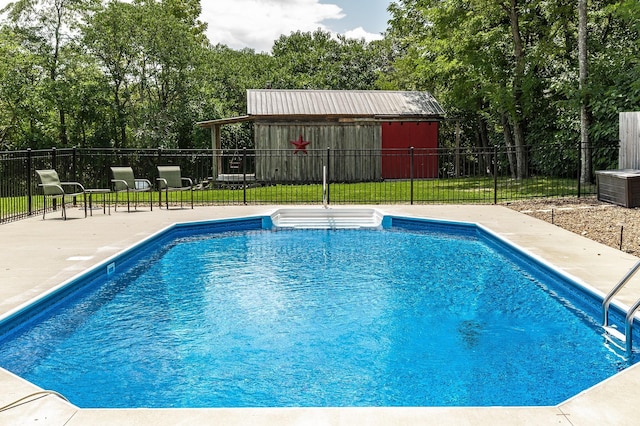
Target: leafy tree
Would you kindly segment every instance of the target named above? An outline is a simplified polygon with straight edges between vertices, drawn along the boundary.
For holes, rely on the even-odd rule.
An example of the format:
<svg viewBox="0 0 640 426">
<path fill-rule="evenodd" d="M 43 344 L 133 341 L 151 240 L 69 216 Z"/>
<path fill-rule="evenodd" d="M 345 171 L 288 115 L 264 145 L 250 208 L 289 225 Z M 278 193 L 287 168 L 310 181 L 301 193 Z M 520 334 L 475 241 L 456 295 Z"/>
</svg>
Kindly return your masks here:
<svg viewBox="0 0 640 426">
<path fill-rule="evenodd" d="M 45 89 L 41 58 L 28 49 L 24 39 L 11 29 L 7 27 L 3 27 L 0 32 L 0 149 L 21 149 L 29 147 L 38 148 L 40 143 L 47 140 L 46 129 L 43 125 L 46 118 L 47 107 L 43 102 L 43 93 Z"/>
<path fill-rule="evenodd" d="M 136 44 L 140 38 L 139 16 L 135 5 L 121 2 L 110 2 L 107 7 L 91 16 L 83 30 L 84 42 L 91 54 L 95 56 L 99 64 L 103 68 L 110 85 L 112 110 L 110 118 L 117 133 L 113 137 L 113 147 L 127 147 L 127 129 L 130 113 L 127 108 L 131 104 L 132 85 L 139 48 Z"/>
<path fill-rule="evenodd" d="M 622 111 L 631 111 L 640 109 L 640 81 L 637 76 L 640 75 L 640 24 L 637 18 L 640 14 L 640 2 L 611 2 L 598 10 L 591 12 L 590 39 L 590 83 L 589 88 L 593 119 L 590 129 L 591 136 L 596 140 L 618 141 L 618 113 Z"/>
<path fill-rule="evenodd" d="M 215 119 L 245 115 L 247 111 L 246 96 L 247 89 L 266 88 L 270 87 L 277 73 L 275 60 L 272 56 L 249 49 L 235 50 L 221 44 L 210 47 L 206 52 L 203 66 L 199 71 L 198 80 L 202 83 L 200 88 L 201 92 L 202 108 L 198 117 L 202 120 Z M 223 148 L 252 147 L 252 138 L 251 127 L 249 123 L 236 126 L 222 126 L 221 131 L 221 137 Z M 208 138 L 209 132 L 203 132 L 207 139 L 199 138 L 199 146 L 208 146 L 212 143 Z"/>
<path fill-rule="evenodd" d="M 638 73 L 638 2 L 623 2 L 600 0 L 588 3 L 587 18 L 588 56 L 582 61 L 589 64 L 589 79 L 584 78 L 580 87 L 578 45 L 578 11 L 576 5 L 560 1 L 520 0 L 400 0 L 390 5 L 392 18 L 385 42 L 392 48 L 393 64 L 388 73 L 379 80 L 379 85 L 409 89 L 424 89 L 433 91 L 448 111 L 466 120 L 466 128 L 475 127 L 473 144 L 500 143 L 512 148 L 516 154 L 509 160 L 514 177 L 523 177 L 531 166 L 546 173 L 568 161 L 578 163 L 577 150 L 580 138 L 581 104 L 588 124 L 589 146 L 598 147 L 604 141 L 617 138 L 617 113 L 622 110 L 638 109 L 638 85 L 633 76 Z M 583 149 L 583 180 L 589 180 L 591 153 Z M 550 156 L 543 153 L 553 151 L 556 146 L 571 154 Z M 528 146 L 540 147 L 541 157 L 529 156 Z M 495 138 L 501 134 L 502 141 Z"/>
<path fill-rule="evenodd" d="M 28 34 L 30 39 L 37 42 L 36 51 L 42 58 L 42 63 L 48 74 L 48 87 L 43 93 L 45 98 L 57 112 L 58 141 L 61 146 L 68 146 L 69 142 L 67 131 L 67 113 L 68 85 L 65 80 L 65 70 L 69 65 L 69 56 L 65 55 L 66 50 L 76 42 L 74 36 L 76 28 L 76 22 L 81 21 L 84 15 L 98 4 L 97 0 L 19 0 L 7 6 L 10 21 L 23 33 Z"/>
<path fill-rule="evenodd" d="M 94 59 L 85 55 L 85 51 L 73 52 L 78 58 L 72 61 L 73 66 L 68 67 L 65 73 L 67 77 L 66 83 L 68 87 L 67 110 L 71 119 L 68 127 L 69 137 L 71 145 L 83 147 L 102 147 L 111 146 L 110 142 L 115 131 L 112 121 L 103 119 L 110 116 L 111 105 L 109 101 L 110 89 L 104 74 Z"/>
<path fill-rule="evenodd" d="M 118 132 L 113 138 L 113 145 L 119 147 L 193 147 L 194 118 L 199 115 L 201 93 L 198 70 L 204 66 L 205 38 L 203 32 L 206 26 L 196 19 L 200 12 L 200 3 L 196 1 L 167 0 L 162 2 L 138 0 L 132 3 L 111 2 L 102 10 L 95 13 L 88 21 L 83 31 L 85 43 L 104 71 L 111 91 L 111 120 Z"/>
<path fill-rule="evenodd" d="M 196 20 L 184 18 L 188 10 L 183 13 L 178 9 L 176 1 L 158 3 L 151 1 L 143 4 L 140 10 L 141 16 L 140 26 L 146 29 L 141 35 L 140 43 L 141 57 L 137 65 L 139 82 L 138 101 L 140 113 L 139 119 L 141 125 L 137 136 L 138 143 L 144 146 L 169 146 L 185 148 L 191 147 L 191 129 L 193 125 L 193 115 L 191 109 L 191 99 L 197 95 L 196 90 L 198 83 L 193 77 L 193 69 L 196 68 L 203 52 L 200 38 L 203 27 L 199 25 L 195 29 L 191 26 Z"/>
<path fill-rule="evenodd" d="M 278 73 L 272 84 L 273 88 L 288 89 L 306 89 L 361 90 L 374 88 L 379 67 L 378 61 L 380 58 L 372 48 L 363 40 L 348 39 L 342 36 L 335 38 L 328 32 L 317 29 L 314 33 L 296 31 L 288 36 L 283 35 L 273 43 L 272 53 L 277 65 Z"/>
</svg>

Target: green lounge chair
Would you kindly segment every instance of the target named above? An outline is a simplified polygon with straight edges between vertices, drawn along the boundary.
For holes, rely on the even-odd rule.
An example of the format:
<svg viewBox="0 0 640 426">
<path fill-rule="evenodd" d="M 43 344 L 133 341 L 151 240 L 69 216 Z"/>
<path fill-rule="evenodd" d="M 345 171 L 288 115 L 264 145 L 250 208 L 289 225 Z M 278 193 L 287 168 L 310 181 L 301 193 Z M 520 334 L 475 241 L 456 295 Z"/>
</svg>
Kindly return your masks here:
<svg viewBox="0 0 640 426">
<path fill-rule="evenodd" d="M 127 196 L 127 202 L 128 212 L 130 212 L 130 196 L 132 193 L 136 193 L 135 202 L 135 208 L 137 211 L 138 199 L 138 193 L 143 192 L 151 192 L 153 189 L 151 183 L 148 179 L 143 179 L 135 178 L 133 170 L 131 167 L 124 167 L 118 166 L 116 167 L 111 167 L 113 190 L 116 194 L 116 195 L 121 192 L 126 192 Z M 150 193 L 149 198 L 150 208 L 153 209 L 153 201 Z M 116 201 L 114 210 L 117 210 L 117 197 Z"/>
<path fill-rule="evenodd" d="M 167 210 L 169 208 L 168 197 L 168 193 L 171 191 L 190 191 L 191 195 L 191 208 L 193 208 L 193 181 L 189 178 L 182 177 L 180 166 L 157 166 L 159 177 L 157 178 L 159 195 L 159 204 L 161 207 L 162 193 L 164 191 Z M 183 204 L 182 192 L 180 198 L 181 208 Z"/>
<path fill-rule="evenodd" d="M 38 186 L 43 189 L 43 199 L 44 203 L 43 212 L 43 221 L 45 218 L 47 207 L 47 199 L 49 198 L 53 200 L 60 199 L 62 206 L 62 216 L 65 221 L 67 219 L 66 210 L 66 203 L 69 199 L 73 199 L 82 194 L 84 198 L 84 203 L 85 217 L 87 217 L 87 208 L 85 188 L 79 182 L 61 182 L 57 173 L 55 170 L 47 169 L 49 170 L 36 170 L 37 175 L 39 176 L 40 182 Z"/>
</svg>

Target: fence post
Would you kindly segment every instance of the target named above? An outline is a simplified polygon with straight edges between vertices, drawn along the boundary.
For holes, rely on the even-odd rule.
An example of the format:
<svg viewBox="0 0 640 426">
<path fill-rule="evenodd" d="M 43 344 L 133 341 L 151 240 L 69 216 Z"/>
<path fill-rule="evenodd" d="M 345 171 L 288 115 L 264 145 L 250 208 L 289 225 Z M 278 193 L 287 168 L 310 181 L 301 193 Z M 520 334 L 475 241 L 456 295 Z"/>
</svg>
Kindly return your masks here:
<svg viewBox="0 0 640 426">
<path fill-rule="evenodd" d="M 77 172 L 77 148 L 74 146 L 72 149 L 72 169 L 73 181 L 78 181 Z"/>
<path fill-rule="evenodd" d="M 330 154 L 331 150 L 330 147 L 327 147 L 327 154 L 326 165 L 327 163 L 326 180 L 327 190 L 326 195 L 327 205 L 331 204 L 330 203 Z"/>
<path fill-rule="evenodd" d="M 246 181 L 246 154 L 247 150 L 246 145 L 243 149 L 242 167 L 243 171 L 243 202 L 245 206 L 247 203 L 247 196 L 246 192 L 247 188 Z"/>
<path fill-rule="evenodd" d="M 159 208 L 163 207 L 162 206 L 162 190 L 159 181 L 156 181 L 157 185 L 159 202 Z M 159 147 L 157 151 L 157 165 L 162 165 L 162 147 Z M 167 201 L 168 199 L 168 194 L 167 196 Z"/>
<path fill-rule="evenodd" d="M 577 180 L 577 198 L 580 198 L 581 194 L 581 169 L 582 163 L 581 159 L 582 151 L 582 142 L 579 142 L 578 147 L 579 145 L 578 154 L 578 159 Z"/>
<path fill-rule="evenodd" d="M 71 164 L 72 170 L 72 175 L 73 179 L 71 179 L 75 182 L 79 182 L 77 175 L 77 151 L 75 145 L 72 149 L 72 166 Z M 77 197 L 74 196 L 73 201 L 73 202 L 74 207 L 77 203 Z M 83 183 L 86 187 L 87 183 Z M 96 186 L 91 186 L 94 187 Z"/>
<path fill-rule="evenodd" d="M 32 201 L 32 178 L 31 180 L 32 174 L 32 152 L 31 148 L 27 148 L 27 174 L 26 178 L 27 184 L 27 193 L 28 211 L 28 215 L 31 216 L 33 212 Z"/>
<path fill-rule="evenodd" d="M 498 192 L 498 153 L 497 146 L 494 146 L 494 174 L 494 205 L 497 204 Z"/>
<path fill-rule="evenodd" d="M 51 160 L 51 168 L 55 170 L 57 170 L 57 154 L 56 147 L 52 147 Z M 52 202 L 53 210 L 57 210 L 57 201 L 55 197 L 52 197 Z M 44 207 L 46 210 L 46 201 Z"/>
<path fill-rule="evenodd" d="M 410 205 L 414 205 L 414 148 L 412 145 L 410 148 Z"/>
</svg>

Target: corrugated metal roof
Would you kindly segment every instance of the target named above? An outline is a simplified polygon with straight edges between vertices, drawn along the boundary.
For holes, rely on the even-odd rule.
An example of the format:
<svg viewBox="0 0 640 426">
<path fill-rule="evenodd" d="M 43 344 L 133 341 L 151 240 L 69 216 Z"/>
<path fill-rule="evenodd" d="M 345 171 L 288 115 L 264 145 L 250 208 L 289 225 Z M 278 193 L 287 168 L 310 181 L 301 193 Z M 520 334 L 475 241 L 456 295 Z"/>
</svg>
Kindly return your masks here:
<svg viewBox="0 0 640 426">
<path fill-rule="evenodd" d="M 251 116 L 295 116 L 308 115 L 319 116 L 386 117 L 442 117 L 445 112 L 432 95 L 428 92 L 410 91 L 353 91 L 331 90 L 279 90 L 268 89 L 264 90 L 247 90 L 247 113 Z"/>
</svg>

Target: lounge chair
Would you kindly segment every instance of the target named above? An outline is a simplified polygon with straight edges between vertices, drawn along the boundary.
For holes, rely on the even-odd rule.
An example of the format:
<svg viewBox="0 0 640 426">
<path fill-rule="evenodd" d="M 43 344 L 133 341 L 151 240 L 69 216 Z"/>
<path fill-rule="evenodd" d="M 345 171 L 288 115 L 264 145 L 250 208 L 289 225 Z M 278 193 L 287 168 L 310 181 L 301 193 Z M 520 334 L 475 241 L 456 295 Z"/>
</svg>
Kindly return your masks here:
<svg viewBox="0 0 640 426">
<path fill-rule="evenodd" d="M 157 166 L 159 177 L 157 178 L 159 194 L 159 204 L 161 207 L 162 195 L 163 190 L 165 193 L 166 208 L 169 209 L 168 196 L 169 191 L 190 191 L 191 195 L 191 208 L 193 208 L 193 181 L 189 178 L 182 177 L 180 166 Z M 183 198 L 181 193 L 180 198 L 181 208 L 183 199 Z"/>
<path fill-rule="evenodd" d="M 137 210 L 138 198 L 138 193 L 143 192 L 151 192 L 153 188 L 150 181 L 147 179 L 143 179 L 135 178 L 133 170 L 131 167 L 111 167 L 111 171 L 113 178 L 111 181 L 113 184 L 113 191 L 117 194 L 121 192 L 126 192 L 127 196 L 127 202 L 128 212 L 130 212 L 130 194 L 135 193 L 135 207 Z M 149 196 L 150 208 L 153 209 L 153 202 L 151 194 Z M 116 201 L 114 210 L 117 210 L 117 199 Z"/>
<path fill-rule="evenodd" d="M 72 199 L 82 194 L 84 198 L 84 203 L 85 217 L 87 217 L 87 210 L 86 195 L 84 186 L 77 182 L 61 182 L 57 173 L 55 170 L 47 169 L 49 170 L 36 170 L 37 175 L 39 176 L 40 182 L 38 186 L 43 189 L 43 221 L 45 218 L 47 207 L 47 197 L 53 200 L 57 199 L 61 199 L 62 209 L 62 216 L 65 221 L 67 219 L 66 210 L 66 204 L 67 200 Z"/>
</svg>

